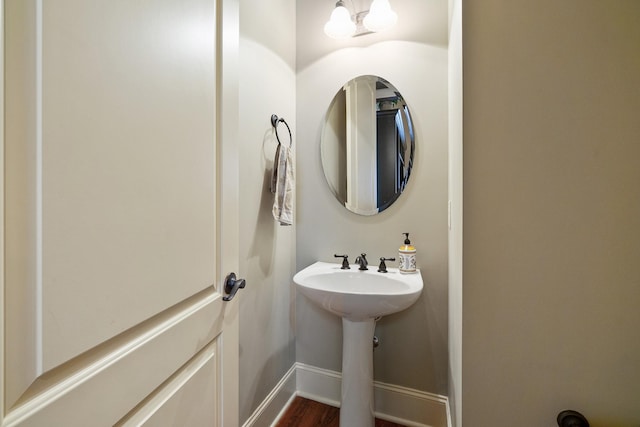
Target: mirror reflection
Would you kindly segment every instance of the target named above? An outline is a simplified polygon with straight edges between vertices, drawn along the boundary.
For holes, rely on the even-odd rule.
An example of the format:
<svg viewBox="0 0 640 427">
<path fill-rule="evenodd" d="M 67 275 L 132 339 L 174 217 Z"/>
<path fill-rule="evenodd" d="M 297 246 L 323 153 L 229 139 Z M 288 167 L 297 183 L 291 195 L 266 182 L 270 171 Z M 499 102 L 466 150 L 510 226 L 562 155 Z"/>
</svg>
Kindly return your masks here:
<svg viewBox="0 0 640 427">
<path fill-rule="evenodd" d="M 409 179 L 413 163 L 415 144 L 414 132 L 409 109 L 403 97 L 394 86 L 381 77 L 368 75 L 357 77 L 346 83 L 336 94 L 327 111 L 321 137 L 321 157 L 324 173 L 329 187 L 340 203 L 352 212 L 362 215 L 374 215 L 392 205 L 405 188 Z"/>
</svg>

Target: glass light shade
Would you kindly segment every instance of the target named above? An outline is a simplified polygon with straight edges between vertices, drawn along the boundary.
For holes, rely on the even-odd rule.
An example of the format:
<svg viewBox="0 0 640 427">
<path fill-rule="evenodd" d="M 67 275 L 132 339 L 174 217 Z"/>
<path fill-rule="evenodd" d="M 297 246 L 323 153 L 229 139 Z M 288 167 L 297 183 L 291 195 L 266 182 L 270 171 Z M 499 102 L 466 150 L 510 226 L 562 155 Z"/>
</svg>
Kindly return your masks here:
<svg viewBox="0 0 640 427">
<path fill-rule="evenodd" d="M 356 24 L 352 21 L 350 13 L 344 6 L 338 5 L 333 11 L 329 21 L 325 24 L 324 29 L 325 34 L 333 38 L 346 38 L 352 36 L 356 30 Z"/>
<path fill-rule="evenodd" d="M 388 0 L 374 0 L 367 15 L 363 21 L 364 26 L 371 31 L 378 32 L 390 28 L 397 22 L 397 14 L 392 10 Z"/>
</svg>

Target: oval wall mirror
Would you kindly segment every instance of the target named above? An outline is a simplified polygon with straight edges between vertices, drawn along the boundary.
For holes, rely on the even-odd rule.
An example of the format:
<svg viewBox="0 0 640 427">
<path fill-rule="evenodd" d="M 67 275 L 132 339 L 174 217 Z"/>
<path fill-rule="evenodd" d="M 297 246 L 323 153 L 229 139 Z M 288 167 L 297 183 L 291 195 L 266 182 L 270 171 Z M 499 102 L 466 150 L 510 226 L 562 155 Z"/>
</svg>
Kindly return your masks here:
<svg viewBox="0 0 640 427">
<path fill-rule="evenodd" d="M 321 159 L 324 172 L 328 185 L 339 202 L 352 212 L 362 215 L 374 215 L 386 209 L 396 201 L 405 188 L 410 176 L 414 158 L 415 142 L 413 125 L 408 107 L 403 97 L 394 86 L 379 76 L 366 75 L 357 77 L 346 83 L 335 95 L 326 114 L 321 136 Z"/>
</svg>

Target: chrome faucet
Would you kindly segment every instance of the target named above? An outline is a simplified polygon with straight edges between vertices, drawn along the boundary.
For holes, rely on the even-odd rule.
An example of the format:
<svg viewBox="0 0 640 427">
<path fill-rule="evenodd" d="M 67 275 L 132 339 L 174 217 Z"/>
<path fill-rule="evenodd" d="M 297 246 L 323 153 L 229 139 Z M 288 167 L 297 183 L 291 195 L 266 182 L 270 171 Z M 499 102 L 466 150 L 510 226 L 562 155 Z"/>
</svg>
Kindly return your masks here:
<svg viewBox="0 0 640 427">
<path fill-rule="evenodd" d="M 366 259 L 366 254 L 364 253 L 363 252 L 360 256 L 356 257 L 355 262 L 355 263 L 359 264 L 359 270 L 363 271 L 368 269 L 367 267 L 368 263 Z"/>
</svg>

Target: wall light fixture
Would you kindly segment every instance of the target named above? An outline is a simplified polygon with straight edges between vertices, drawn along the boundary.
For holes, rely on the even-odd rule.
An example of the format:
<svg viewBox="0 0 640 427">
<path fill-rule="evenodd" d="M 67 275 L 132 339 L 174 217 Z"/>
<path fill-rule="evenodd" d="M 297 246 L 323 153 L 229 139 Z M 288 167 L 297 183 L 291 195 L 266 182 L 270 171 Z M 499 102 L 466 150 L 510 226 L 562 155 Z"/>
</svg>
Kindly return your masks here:
<svg viewBox="0 0 640 427">
<path fill-rule="evenodd" d="M 325 34 L 333 38 L 344 38 L 362 35 L 387 29 L 395 25 L 397 18 L 397 14 L 392 10 L 388 0 L 373 0 L 369 10 L 357 12 L 353 14 L 347 9 L 343 0 L 338 0 L 329 20 L 324 27 Z"/>
</svg>

